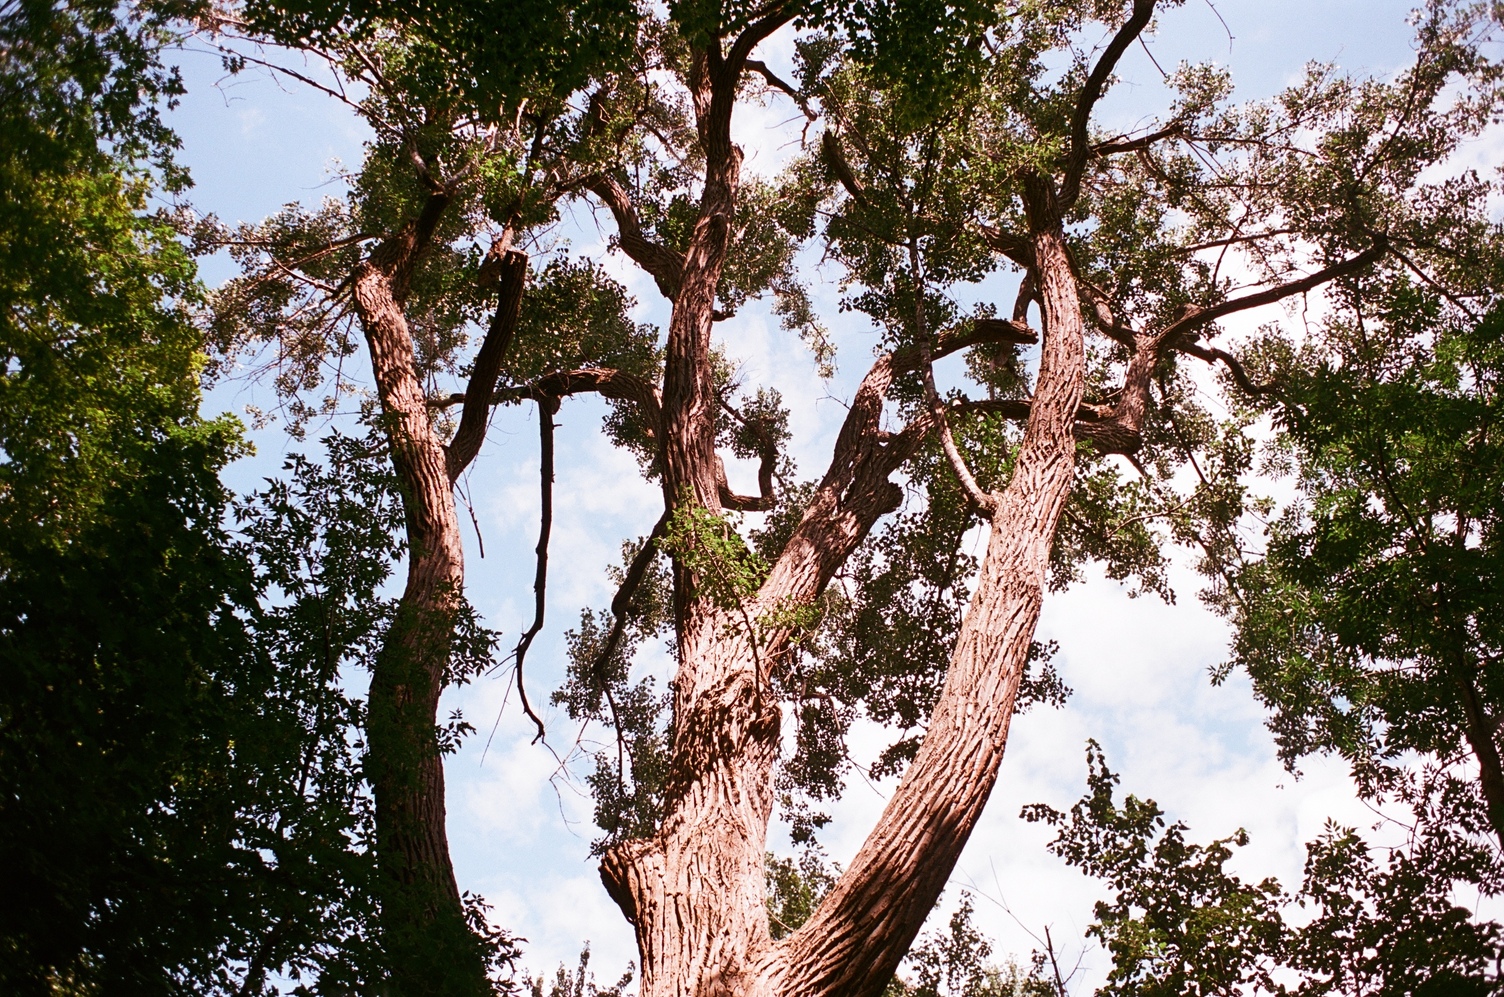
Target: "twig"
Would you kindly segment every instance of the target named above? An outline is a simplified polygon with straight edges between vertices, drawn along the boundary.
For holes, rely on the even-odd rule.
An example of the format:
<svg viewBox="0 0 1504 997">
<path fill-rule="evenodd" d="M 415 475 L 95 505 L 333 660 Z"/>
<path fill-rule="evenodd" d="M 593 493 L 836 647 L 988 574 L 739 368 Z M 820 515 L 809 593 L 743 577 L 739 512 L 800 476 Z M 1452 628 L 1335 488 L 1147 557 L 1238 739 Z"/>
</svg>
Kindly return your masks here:
<svg viewBox="0 0 1504 997">
<path fill-rule="evenodd" d="M 924 283 L 917 241 L 911 238 L 908 247 L 915 288 L 915 306 L 916 337 L 920 353 L 922 377 L 926 401 L 935 422 L 942 448 L 964 491 L 972 502 L 990 517 L 996 507 L 996 498 L 982 488 L 973 476 L 955 442 L 943 403 L 939 397 L 935 384 L 929 336 L 925 323 L 923 304 Z"/>
</svg>

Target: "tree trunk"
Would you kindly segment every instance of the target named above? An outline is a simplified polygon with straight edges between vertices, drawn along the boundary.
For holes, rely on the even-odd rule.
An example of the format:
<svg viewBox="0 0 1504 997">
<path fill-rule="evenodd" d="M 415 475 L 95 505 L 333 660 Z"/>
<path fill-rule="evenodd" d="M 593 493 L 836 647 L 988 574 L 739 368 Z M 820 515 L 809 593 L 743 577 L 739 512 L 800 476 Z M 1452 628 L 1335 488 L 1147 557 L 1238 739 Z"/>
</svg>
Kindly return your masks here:
<svg viewBox="0 0 1504 997">
<path fill-rule="evenodd" d="M 352 294 L 370 351 L 392 457 L 401 484 L 409 545 L 407 580 L 395 618 L 374 664 L 369 701 L 367 771 L 374 793 L 383 944 L 396 994 L 472 995 L 489 993 L 481 948 L 467 926 L 448 851 L 445 817 L 444 774 L 434 726 L 451 644 L 455 609 L 463 581 L 463 552 L 444 446 L 435 433 L 413 364 L 414 348 L 402 307 L 402 270 L 421 243 L 410 228 L 376 251 L 356 272 Z"/>
<path fill-rule="evenodd" d="M 1474 683 L 1466 670 L 1466 653 L 1459 653 L 1454 656 L 1458 662 L 1453 668 L 1454 677 L 1459 689 L 1464 709 L 1464 731 L 1465 737 L 1479 765 L 1479 786 L 1489 824 L 1504 847 L 1504 764 L 1496 740 L 1498 726 L 1488 714 Z"/>
<path fill-rule="evenodd" d="M 634 926 L 642 958 L 641 997 L 876 994 L 886 985 L 941 891 L 993 786 L 1040 606 L 1054 531 L 1070 489 L 1074 466 L 1074 420 L 1083 395 L 1083 330 L 1075 284 L 1057 221 L 1035 238 L 1047 330 L 1038 386 L 1014 477 L 998 501 L 987 558 L 925 744 L 855 862 L 807 926 L 778 944 L 771 941 L 766 914 L 765 849 L 779 739 L 779 707 L 766 695 L 769 662 L 776 660 L 786 635 L 762 633 L 755 624 L 764 609 L 813 600 L 897 496 L 887 477 L 911 453 L 920 436 L 881 438 L 876 431 L 894 364 L 881 360 L 858 391 L 826 479 L 755 600 L 743 608 L 713 611 L 704 601 L 685 599 L 680 632 L 680 667 L 676 678 L 673 752 L 662 826 L 655 836 L 610 848 L 600 868 L 608 890 Z M 699 479 L 702 456 L 671 430 L 664 444 L 671 456 L 678 445 L 685 462 L 669 501 L 686 486 L 713 502 Z M 673 330 L 685 330 L 685 282 L 671 325 L 669 371 L 673 372 Z M 665 422 L 673 428 L 671 398 L 684 407 L 692 395 L 666 390 Z"/>
<path fill-rule="evenodd" d="M 1053 537 L 1072 484 L 1075 448 L 1073 424 L 1084 390 L 1083 330 L 1076 285 L 1057 222 L 1034 237 L 1036 269 L 1042 295 L 1045 331 L 1040 372 L 1031 412 L 1012 479 L 998 498 L 979 581 L 962 626 L 941 695 L 919 751 L 852 864 L 806 925 L 792 935 L 765 969 L 770 992 L 785 995 L 876 995 L 884 989 L 938 898 L 995 784 L 1017 695 L 1039 615 Z"/>
</svg>

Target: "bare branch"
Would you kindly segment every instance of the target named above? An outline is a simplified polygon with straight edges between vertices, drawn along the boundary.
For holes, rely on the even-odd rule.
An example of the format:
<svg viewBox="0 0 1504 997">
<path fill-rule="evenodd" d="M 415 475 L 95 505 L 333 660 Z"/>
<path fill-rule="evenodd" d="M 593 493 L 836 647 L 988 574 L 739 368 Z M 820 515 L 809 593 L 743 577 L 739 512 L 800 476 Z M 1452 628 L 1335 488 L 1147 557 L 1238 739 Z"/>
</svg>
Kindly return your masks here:
<svg viewBox="0 0 1504 997">
<path fill-rule="evenodd" d="M 1112 307 L 1110 296 L 1106 292 L 1087 281 L 1078 278 L 1078 286 L 1084 290 L 1094 317 L 1100 330 L 1109 337 L 1125 345 L 1133 346 L 1135 334 L 1133 329 L 1120 323 Z"/>
<path fill-rule="evenodd" d="M 575 394 L 598 393 L 607 398 L 633 402 L 639 406 L 650 428 L 656 433 L 661 417 L 661 401 L 658 390 L 652 383 L 641 377 L 611 368 L 590 367 L 552 373 L 528 384 L 497 389 L 490 395 L 490 404 L 509 404 L 527 400 L 556 399 Z M 466 401 L 466 394 L 457 393 L 428 400 L 428 406 L 433 409 L 448 408 Z"/>
<path fill-rule="evenodd" d="M 1214 240 L 1182 247 L 1177 250 L 1177 254 L 1189 254 L 1206 250 L 1240 244 L 1256 242 L 1262 239 L 1294 234 L 1298 231 L 1293 228 L 1278 228 L 1242 235 L 1237 235 L 1222 239 Z"/>
<path fill-rule="evenodd" d="M 793 85 L 784 80 L 771 70 L 763 61 L 748 59 L 745 64 L 746 69 L 755 72 L 764 78 L 770 87 L 783 93 L 790 98 L 807 118 L 812 121 L 819 117 L 811 108 L 805 95 L 801 94 Z"/>
<path fill-rule="evenodd" d="M 778 456 L 777 446 L 762 419 L 748 419 L 722 398 L 719 403 L 724 410 L 759 438 L 760 460 L 758 474 L 759 496 L 742 496 L 731 491 L 723 463 L 717 454 L 716 460 L 720 502 L 726 508 L 738 511 L 769 511 L 776 505 L 776 499 L 773 478 Z"/>
<path fill-rule="evenodd" d="M 464 406 L 459 426 L 454 437 L 446 447 L 446 464 L 451 483 L 455 481 L 478 453 L 483 440 L 491 406 L 489 402 L 504 359 L 515 333 L 528 269 L 528 255 L 517 251 L 505 251 L 501 265 L 501 284 L 498 305 L 487 333 L 475 360 L 474 367 L 464 396 Z"/>
<path fill-rule="evenodd" d="M 543 722 L 531 707 L 524 686 L 524 664 L 526 655 L 533 641 L 542 628 L 545 620 L 548 549 L 552 523 L 552 492 L 554 480 L 554 425 L 552 421 L 558 405 L 557 400 L 539 398 L 540 450 L 540 492 L 541 502 L 539 539 L 536 549 L 535 592 L 535 617 L 529 629 L 522 634 L 514 652 L 514 668 L 516 685 L 524 712 L 535 724 L 537 731 L 533 744 L 544 738 L 546 730 Z"/>
</svg>

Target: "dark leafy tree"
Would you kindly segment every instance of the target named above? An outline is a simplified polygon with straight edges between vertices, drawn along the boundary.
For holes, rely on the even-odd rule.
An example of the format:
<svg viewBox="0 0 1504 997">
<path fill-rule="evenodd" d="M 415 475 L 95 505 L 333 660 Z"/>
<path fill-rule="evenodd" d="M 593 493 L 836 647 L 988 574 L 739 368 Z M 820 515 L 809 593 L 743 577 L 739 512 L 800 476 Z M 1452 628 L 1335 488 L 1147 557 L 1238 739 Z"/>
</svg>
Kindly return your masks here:
<svg viewBox="0 0 1504 997">
<path fill-rule="evenodd" d="M 1155 801 L 1116 797 L 1117 781 L 1095 742 L 1088 746 L 1088 793 L 1065 814 L 1039 803 L 1024 809 L 1024 819 L 1046 822 L 1059 830 L 1049 849 L 1109 888 L 1109 898 L 1098 902 L 1088 934 L 1099 939 L 1113 959 L 1101 994 L 1120 995 L 1244 994 L 1363 995 L 1495 994 L 1503 991 L 1504 928 L 1456 903 L 1456 890 L 1464 885 L 1496 897 L 1504 885 L 1487 852 L 1458 833 L 1448 802 L 1436 796 L 1418 810 L 1404 842 L 1383 858 L 1352 829 L 1329 825 L 1321 837 L 1308 844 L 1304 882 L 1293 896 L 1272 879 L 1250 884 L 1225 869 L 1233 848 L 1248 844 L 1243 830 L 1203 846 L 1188 842 L 1184 823 L 1167 824 Z M 1446 791 L 1444 779 L 1428 788 Z"/>
</svg>

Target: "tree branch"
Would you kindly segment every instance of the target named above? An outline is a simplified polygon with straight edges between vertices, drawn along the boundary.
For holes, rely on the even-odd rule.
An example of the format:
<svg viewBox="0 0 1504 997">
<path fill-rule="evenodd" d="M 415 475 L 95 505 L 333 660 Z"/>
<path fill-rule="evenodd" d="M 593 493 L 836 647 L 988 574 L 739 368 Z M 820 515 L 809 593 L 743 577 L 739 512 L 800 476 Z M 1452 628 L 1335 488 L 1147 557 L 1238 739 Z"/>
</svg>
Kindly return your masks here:
<svg viewBox="0 0 1504 997">
<path fill-rule="evenodd" d="M 1379 234 L 1371 247 L 1356 256 L 1327 267 L 1304 278 L 1205 308 L 1194 308 L 1163 331 L 1166 341 L 1177 346 L 1190 332 L 1227 315 L 1277 302 L 1287 297 L 1309 291 L 1323 284 L 1358 271 L 1381 258 L 1389 250 L 1388 237 Z"/>
<path fill-rule="evenodd" d="M 1147 26 L 1154 12 L 1155 0 L 1134 0 L 1131 16 L 1118 31 L 1087 78 L 1071 119 L 1070 149 L 1058 199 L 1060 212 L 1065 212 L 1072 206 L 1079 195 L 1082 175 L 1093 152 L 1088 135 L 1090 117 L 1095 104 L 1100 98 L 1106 83 L 1124 52 Z"/>
<path fill-rule="evenodd" d="M 454 482 L 475 457 L 483 442 L 490 409 L 490 398 L 515 332 L 528 270 L 528 256 L 520 251 L 506 251 L 502 259 L 499 300 L 494 316 L 477 356 L 463 400 L 464 405 L 459 426 L 454 437 L 446 447 L 446 462 L 450 482 Z"/>
<path fill-rule="evenodd" d="M 860 205 L 866 205 L 865 188 L 854 174 L 841 147 L 839 138 L 832 130 L 827 130 L 822 134 L 821 145 L 821 152 L 827 164 L 848 194 Z"/>
<path fill-rule="evenodd" d="M 796 4 L 780 0 L 776 0 L 766 7 L 767 13 L 747 26 L 737 38 L 727 53 L 721 71 L 730 75 L 733 81 L 739 78 L 742 69 L 748 67 L 748 60 L 753 49 L 776 30 L 793 19 L 796 14 Z"/>
<path fill-rule="evenodd" d="M 1271 383 L 1256 383 L 1252 381 L 1239 361 L 1231 354 L 1219 348 L 1190 343 L 1177 344 L 1176 349 L 1210 363 L 1220 361 L 1225 364 L 1234 380 L 1245 393 L 1254 396 L 1273 394 L 1278 390 L 1278 385 Z"/>
<path fill-rule="evenodd" d="M 527 384 L 500 388 L 491 393 L 489 403 L 494 405 L 549 398 L 558 399 L 570 395 L 594 392 L 607 398 L 632 402 L 639 406 L 653 431 L 657 433 L 661 417 L 661 401 L 657 388 L 644 378 L 611 368 L 590 367 L 552 373 Z M 429 408 L 445 408 L 466 402 L 466 394 L 456 393 L 428 400 Z"/>
<path fill-rule="evenodd" d="M 1024 269 L 1032 268 L 1034 261 L 1032 245 L 1028 239 L 1015 233 L 987 224 L 979 224 L 976 229 L 986 244 L 992 249 Z"/>
<path fill-rule="evenodd" d="M 745 68 L 762 76 L 770 87 L 783 93 L 790 98 L 808 119 L 812 121 L 818 117 L 810 107 L 807 98 L 802 94 L 791 84 L 784 80 L 771 70 L 763 61 L 748 59 L 745 63 Z"/>
<path fill-rule="evenodd" d="M 1078 409 L 1073 431 L 1077 439 L 1091 442 L 1102 453 L 1132 454 L 1141 446 L 1140 434 L 1114 420 L 1111 406 L 1084 403 Z M 962 400 L 947 406 L 951 412 L 994 414 L 1014 422 L 1027 422 L 1033 403 L 1028 399 L 994 399 L 990 400 Z"/>
<path fill-rule="evenodd" d="M 613 624 L 606 643 L 594 663 L 592 673 L 605 689 L 608 685 L 606 669 L 619 644 L 624 632 L 626 617 L 631 601 L 644 578 L 655 554 L 657 541 L 664 535 L 671 514 L 666 510 L 660 517 L 646 540 L 633 557 L 622 583 L 612 601 Z"/>
<path fill-rule="evenodd" d="M 758 474 L 759 496 L 742 496 L 731 491 L 723 462 L 718 454 L 716 458 L 720 501 L 723 506 L 734 511 L 769 511 L 775 506 L 776 500 L 773 477 L 778 455 L 777 447 L 762 420 L 750 421 L 722 399 L 719 404 L 735 419 L 758 436 L 760 448 L 760 460 Z"/>
<path fill-rule="evenodd" d="M 1122 136 L 1096 144 L 1091 150 L 1091 155 L 1098 157 L 1143 150 L 1165 139 L 1183 137 L 1186 133 L 1186 125 L 1182 122 L 1173 122 L 1168 125 L 1155 131 L 1139 137 L 1133 138 Z"/>
<path fill-rule="evenodd" d="M 538 402 L 540 430 L 540 492 L 541 502 L 539 539 L 536 549 L 535 592 L 535 615 L 531 626 L 522 634 L 514 651 L 515 665 L 515 679 L 523 710 L 536 726 L 535 744 L 545 736 L 545 726 L 529 703 L 524 684 L 524 664 L 526 655 L 533 641 L 542 628 L 545 618 L 548 551 L 552 522 L 552 492 L 554 480 L 554 425 L 552 420 L 558 406 L 557 399 L 540 398 Z"/>
<path fill-rule="evenodd" d="M 684 256 L 679 252 L 647 238 L 644 234 L 636 211 L 627 192 L 614 178 L 602 173 L 595 173 L 585 178 L 580 184 L 595 194 L 610 210 L 618 226 L 618 242 L 625 253 L 653 277 L 661 293 L 671 302 L 677 298 L 684 268 Z"/>
</svg>

